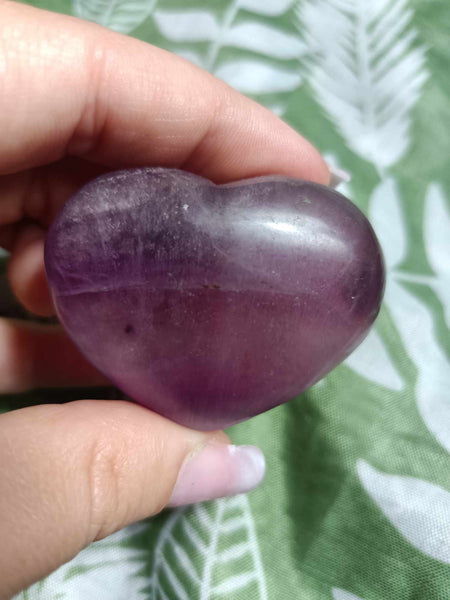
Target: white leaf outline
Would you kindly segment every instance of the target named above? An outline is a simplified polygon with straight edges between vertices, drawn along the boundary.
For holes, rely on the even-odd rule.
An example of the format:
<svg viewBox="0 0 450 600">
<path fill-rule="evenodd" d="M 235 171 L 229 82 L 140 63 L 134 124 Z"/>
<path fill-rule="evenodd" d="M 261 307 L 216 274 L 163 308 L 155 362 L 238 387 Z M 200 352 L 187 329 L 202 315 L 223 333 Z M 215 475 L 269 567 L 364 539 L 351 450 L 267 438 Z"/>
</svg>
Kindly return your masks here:
<svg viewBox="0 0 450 600">
<path fill-rule="evenodd" d="M 137 600 L 146 598 L 141 589 L 146 584 L 139 574 L 140 566 L 138 559 L 142 557 L 140 550 L 127 547 L 122 544 L 149 525 L 138 523 L 125 528 L 98 542 L 92 543 L 71 560 L 60 567 L 44 579 L 34 584 L 24 591 L 15 596 L 10 600 L 40 600 L 44 597 L 49 600 L 72 600 L 79 597 L 88 598 L 98 594 L 99 590 L 106 593 L 109 600 L 121 600 L 127 596 Z M 69 574 L 75 567 L 94 567 L 89 572 L 89 576 L 83 573 L 75 576 Z M 110 570 L 113 564 L 115 569 Z"/>
<path fill-rule="evenodd" d="M 256 582 L 258 589 L 258 600 L 267 600 L 267 593 L 263 568 L 253 519 L 246 494 L 230 498 L 226 498 L 215 501 L 215 513 L 213 519 L 201 504 L 194 505 L 192 509 L 197 524 L 208 531 L 209 539 L 207 544 L 193 525 L 192 518 L 188 516 L 186 508 L 177 509 L 170 515 L 159 534 L 155 549 L 151 585 L 153 591 L 152 600 L 164 600 L 168 597 L 162 586 L 158 573 L 163 569 L 171 584 L 172 590 L 177 596 L 170 596 L 170 600 L 189 600 L 188 594 L 173 569 L 167 562 L 164 556 L 165 548 L 170 547 L 177 557 L 179 565 L 191 582 L 198 590 L 200 600 L 209 600 L 217 595 L 223 596 L 245 587 L 251 582 Z M 240 557 L 245 554 L 250 554 L 253 570 L 233 575 L 218 584 L 213 584 L 212 574 L 214 565 L 218 562 L 222 563 Z M 190 542 L 204 558 L 203 567 L 199 572 L 174 535 L 175 526 L 180 526 Z M 219 536 L 231 534 L 244 529 L 247 541 L 236 543 L 219 553 L 217 551 Z M 229 511 L 237 511 L 238 515 L 224 520 L 224 516 Z M 180 563 L 180 556 L 185 556 Z"/>
<path fill-rule="evenodd" d="M 213 56 L 210 55 L 208 62 L 214 63 L 218 50 L 222 47 L 231 47 L 250 50 L 254 52 L 274 58 L 288 60 L 301 57 L 299 56 L 306 51 L 304 45 L 298 37 L 272 26 L 249 19 L 232 26 L 236 13 L 228 14 L 228 22 L 220 25 L 214 15 L 204 10 L 195 9 L 181 10 L 170 10 L 160 9 L 154 12 L 153 18 L 161 34 L 172 42 L 195 42 L 208 41 L 214 44 Z M 214 66 L 210 64 L 210 69 Z"/>
<path fill-rule="evenodd" d="M 431 183 L 428 187 L 425 202 L 424 229 L 424 235 L 426 242 L 426 250 L 429 262 L 433 269 L 437 274 L 450 275 L 450 263 L 447 257 L 450 256 L 450 210 L 447 208 L 442 185 L 435 183 Z"/>
<path fill-rule="evenodd" d="M 424 224 L 424 236 L 425 248 L 428 260 L 436 275 L 436 280 L 433 285 L 433 287 L 443 306 L 447 325 L 450 329 L 450 215 L 450 211 L 447 205 L 442 186 L 436 183 L 431 183 L 428 187 L 425 201 Z"/>
<path fill-rule="evenodd" d="M 298 37 L 266 24 L 249 20 L 232 26 L 227 30 L 222 41 L 224 46 L 232 46 L 238 48 L 251 50 L 274 58 L 287 60 L 297 58 L 306 52 L 305 46 Z"/>
<path fill-rule="evenodd" d="M 157 4 L 158 0 L 73 0 L 73 14 L 78 17 L 85 20 L 96 22 L 117 32 L 126 34 L 132 31 L 151 15 Z"/>
<path fill-rule="evenodd" d="M 413 46 L 417 34 L 410 26 L 412 11 L 407 8 L 406 0 L 392 0 L 386 10 L 387 0 L 374 0 L 369 4 L 364 0 L 307 0 L 301 4 L 298 13 L 301 31 L 315 59 L 311 62 L 308 79 L 319 103 L 340 132 L 350 149 L 376 166 L 379 171 L 396 163 L 404 154 L 409 146 L 410 112 L 420 96 L 422 87 L 428 76 L 425 67 L 425 49 Z"/>
<path fill-rule="evenodd" d="M 417 380 L 415 384 L 415 391 L 418 409 L 425 424 L 441 445 L 450 453 L 450 363 L 435 336 L 433 319 L 429 309 L 414 293 L 405 288 L 402 282 L 409 281 L 433 286 L 434 279 L 397 271 L 395 267 L 402 261 L 403 251 L 394 248 L 394 238 L 398 237 L 402 220 L 397 210 L 391 211 L 390 227 L 384 231 L 385 242 L 391 250 L 385 300 L 401 338 L 406 352 L 413 361 L 417 369 Z M 382 474 L 363 460 L 357 462 L 357 471 L 361 484 L 391 523 L 408 542 L 425 554 L 445 564 L 450 564 L 450 492 L 429 482 L 416 478 Z M 432 236 L 436 224 L 436 208 L 429 215 L 424 238 Z M 384 226 L 382 215 L 389 212 L 389 207 L 383 207 L 379 204 L 374 212 L 379 212 L 380 217 L 373 220 L 377 230 Z M 425 198 L 430 199 L 430 187 L 433 194 L 442 193 L 438 186 L 430 184 Z M 441 248 L 443 236 L 441 231 L 437 236 Z M 439 195 L 438 202 L 444 202 L 443 196 Z M 400 243 L 401 249 L 406 250 L 405 243 Z"/>
<path fill-rule="evenodd" d="M 215 70 L 215 75 L 243 93 L 250 94 L 257 94 L 281 92 L 294 90 L 300 85 L 301 79 L 300 75 L 292 71 L 273 66 L 269 64 L 251 59 L 237 59 L 221 65 Z"/>
<path fill-rule="evenodd" d="M 333 600 L 363 600 L 363 599 L 353 594 L 342 589 L 337 588 L 333 588 L 332 590 Z"/>
<path fill-rule="evenodd" d="M 167 39 L 174 42 L 213 41 L 219 34 L 219 25 L 214 15 L 206 10 L 190 8 L 186 10 L 167 10 L 159 9 L 154 12 L 153 18 L 161 34 Z"/>
<path fill-rule="evenodd" d="M 304 45 L 300 39 L 278 27 L 270 25 L 266 22 L 257 20 L 258 15 L 275 16 L 287 12 L 293 0 L 258 2 L 251 0 L 230 0 L 228 5 L 221 19 L 205 9 L 167 10 L 158 9 L 154 14 L 154 20 L 160 31 L 168 40 L 179 43 L 197 41 L 208 41 L 210 44 L 207 56 L 201 58 L 195 50 L 193 55 L 189 48 L 183 49 L 179 53 L 213 73 L 243 93 L 258 94 L 283 92 L 295 89 L 301 84 L 301 76 L 296 69 L 271 64 L 266 58 L 284 62 L 299 57 L 305 50 Z M 254 52 L 254 56 L 244 59 L 230 59 L 219 65 L 218 59 L 221 48 L 233 47 Z M 237 15 L 242 9 L 249 14 L 244 22 L 235 23 Z"/>
<path fill-rule="evenodd" d="M 376 384 L 395 391 L 401 391 L 404 387 L 404 382 L 402 377 L 394 365 L 387 351 L 381 338 L 374 328 L 369 333 L 364 341 L 349 356 L 345 361 L 344 364 L 366 379 L 371 381 Z"/>
<path fill-rule="evenodd" d="M 405 289 L 401 283 L 391 280 L 387 285 L 385 298 L 406 350 L 417 368 L 418 373 L 415 391 L 418 409 L 427 427 L 443 447 L 450 453 L 450 363 L 435 337 L 433 320 L 427 307 L 414 295 Z"/>
<path fill-rule="evenodd" d="M 399 533 L 412 545 L 426 555 L 446 564 L 450 564 L 450 493 L 439 486 L 417 478 L 394 475 L 388 475 L 376 469 L 364 460 L 359 460 L 357 464 L 357 472 L 361 483 L 364 489 Z"/>
<path fill-rule="evenodd" d="M 197 51 L 190 48 L 185 48 L 187 49 L 182 49 L 177 51 L 177 55 L 187 60 L 200 67 L 204 66 L 203 65 L 203 58 L 201 54 Z"/>
<path fill-rule="evenodd" d="M 387 177 L 374 190 L 371 197 L 369 213 L 369 218 L 373 227 L 377 234 L 386 262 L 386 266 L 391 269 L 399 265 L 405 259 L 407 252 L 407 239 L 396 180 L 392 177 Z"/>
<path fill-rule="evenodd" d="M 373 192 L 370 205 L 370 215 L 372 224 L 376 231 L 388 264 L 396 264 L 402 261 L 406 254 L 406 235 L 400 209 L 396 195 L 397 187 L 394 179 L 390 178 L 381 182 Z M 404 380 L 393 363 L 380 336 L 375 329 L 371 329 L 366 338 L 346 360 L 344 364 L 366 379 L 391 390 L 400 391 L 404 388 Z M 347 183 L 341 183 L 338 190 L 351 199 L 351 186 Z M 334 155 L 329 153 L 323 156 L 328 164 L 340 167 Z M 387 222 L 389 229 L 385 236 L 385 226 Z"/>
<path fill-rule="evenodd" d="M 240 0 L 240 8 L 248 11 L 254 13 L 267 16 L 278 16 L 284 14 L 296 0 L 263 0 L 265 1 L 257 0 Z"/>
<path fill-rule="evenodd" d="M 406 352 L 414 362 L 418 372 L 415 390 L 418 409 L 427 427 L 443 447 L 450 453 L 450 363 L 436 338 L 432 316 L 428 308 L 409 290 L 401 282 L 410 282 L 424 284 L 435 289 L 441 283 L 439 279 L 400 271 L 396 269 L 404 258 L 407 250 L 406 235 L 399 206 L 399 195 L 395 181 L 389 178 L 378 186 L 372 196 L 369 211 L 374 228 L 382 244 L 389 268 L 384 301 L 392 315 Z M 424 238 L 433 237 L 435 227 L 441 228 L 443 223 L 437 223 L 435 209 L 430 212 L 430 197 L 439 202 L 444 202 L 441 189 L 437 184 L 429 184 L 426 195 L 426 212 L 428 211 L 428 223 L 424 223 Z M 440 231 L 436 236 L 441 246 L 443 235 Z M 437 214 L 443 220 L 442 209 Z M 386 189 L 386 181 L 390 182 Z"/>
</svg>

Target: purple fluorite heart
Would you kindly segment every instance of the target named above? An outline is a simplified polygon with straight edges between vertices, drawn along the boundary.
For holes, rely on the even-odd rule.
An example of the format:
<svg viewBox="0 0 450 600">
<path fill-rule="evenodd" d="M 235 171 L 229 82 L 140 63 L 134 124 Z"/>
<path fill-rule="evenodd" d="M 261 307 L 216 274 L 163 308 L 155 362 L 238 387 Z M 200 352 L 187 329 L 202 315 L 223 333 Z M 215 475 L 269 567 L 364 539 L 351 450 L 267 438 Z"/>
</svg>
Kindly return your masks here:
<svg viewBox="0 0 450 600">
<path fill-rule="evenodd" d="M 298 395 L 337 365 L 362 341 L 378 313 L 384 286 L 384 271 L 381 250 L 369 222 L 353 204 L 336 191 L 320 185 L 283 177 L 262 177 L 219 187 L 200 177 L 177 170 L 150 168 L 116 172 L 91 181 L 66 203 L 48 233 L 45 252 L 47 275 L 60 320 L 85 356 L 116 385 L 136 401 L 180 423 L 199 429 L 219 429 L 267 410 Z"/>
</svg>

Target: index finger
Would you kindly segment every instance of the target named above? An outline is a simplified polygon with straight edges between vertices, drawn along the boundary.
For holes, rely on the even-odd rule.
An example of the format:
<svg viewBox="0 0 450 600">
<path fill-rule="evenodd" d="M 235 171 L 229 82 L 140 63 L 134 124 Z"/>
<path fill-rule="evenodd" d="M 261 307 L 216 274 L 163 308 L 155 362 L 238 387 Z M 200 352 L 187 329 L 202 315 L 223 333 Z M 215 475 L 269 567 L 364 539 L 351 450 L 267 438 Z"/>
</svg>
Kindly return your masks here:
<svg viewBox="0 0 450 600">
<path fill-rule="evenodd" d="M 154 164 L 188 169 L 218 182 L 271 173 L 284 174 L 326 183 L 329 179 L 328 169 L 317 151 L 302 137 L 269 111 L 240 94 L 212 75 L 175 55 L 137 40 L 113 32 L 91 23 L 18 4 L 0 1 L 0 132 L 0 174 L 11 173 L 57 160 L 68 155 L 86 158 L 113 168 Z"/>
</svg>

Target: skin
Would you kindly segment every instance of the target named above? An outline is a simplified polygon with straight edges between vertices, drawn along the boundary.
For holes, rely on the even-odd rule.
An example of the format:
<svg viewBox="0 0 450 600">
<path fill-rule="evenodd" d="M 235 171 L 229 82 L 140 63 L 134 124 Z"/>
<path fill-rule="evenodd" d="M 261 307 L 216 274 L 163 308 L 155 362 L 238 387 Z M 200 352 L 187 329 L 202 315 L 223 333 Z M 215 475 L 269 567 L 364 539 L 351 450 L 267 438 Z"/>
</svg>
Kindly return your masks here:
<svg viewBox="0 0 450 600">
<path fill-rule="evenodd" d="M 11 251 L 8 272 L 12 288 L 23 305 L 39 316 L 54 313 L 45 278 L 43 251 L 44 233 L 66 199 L 86 181 L 105 171 L 129 166 L 154 165 L 184 168 L 220 183 L 275 172 L 328 184 L 329 171 L 318 153 L 307 141 L 263 107 L 242 96 L 216 78 L 180 58 L 162 50 L 83 21 L 0 0 L 0 216 L 0 245 Z M 130 402 L 83 400 L 61 405 L 44 405 L 17 410 L 0 416 L 0 540 L 8 552 L 0 552 L 0 598 L 6 598 L 57 568 L 89 544 L 135 521 L 158 513 L 167 503 L 184 459 L 211 439 L 228 442 L 223 432 L 204 433 L 188 430 Z M 0 319 L 0 393 L 12 393 L 45 386 L 104 384 L 101 376 L 83 360 L 59 327 L 40 326 Z"/>
</svg>

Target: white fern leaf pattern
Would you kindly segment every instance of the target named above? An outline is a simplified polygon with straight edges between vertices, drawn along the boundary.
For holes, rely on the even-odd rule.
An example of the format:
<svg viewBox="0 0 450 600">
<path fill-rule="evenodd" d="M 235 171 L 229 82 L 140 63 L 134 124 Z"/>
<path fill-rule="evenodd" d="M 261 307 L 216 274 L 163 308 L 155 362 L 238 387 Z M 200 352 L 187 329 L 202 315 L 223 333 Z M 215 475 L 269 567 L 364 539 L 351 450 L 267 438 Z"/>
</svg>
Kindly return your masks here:
<svg viewBox="0 0 450 600">
<path fill-rule="evenodd" d="M 398 188 L 392 180 L 388 179 L 379 185 L 372 195 L 369 213 L 375 229 L 381 241 L 389 269 L 385 297 L 385 302 L 393 318 L 405 349 L 417 368 L 417 379 L 415 387 L 416 398 L 419 411 L 426 425 L 442 446 L 450 453 L 450 362 L 436 337 L 435 325 L 429 308 L 410 291 L 405 286 L 403 282 L 419 283 L 435 287 L 439 279 L 397 270 L 406 253 L 406 234 L 400 209 Z M 424 226 L 428 247 L 435 228 L 445 228 L 444 207 L 436 203 L 441 201 L 441 196 L 436 195 L 439 186 L 431 185 L 433 209 L 429 203 L 430 190 L 427 195 L 428 224 Z M 444 232 L 438 231 L 431 243 L 435 255 L 445 242 Z M 435 257 L 433 267 L 437 266 Z"/>
<path fill-rule="evenodd" d="M 299 85 L 301 80 L 300 75 L 289 70 L 285 70 L 259 61 L 247 59 L 239 59 L 220 66 L 215 72 L 217 76 L 227 82 L 228 84 L 246 94 L 258 94 L 290 91 L 296 89 Z"/>
<path fill-rule="evenodd" d="M 168 40 L 175 42 L 186 42 L 211 41 L 215 39 L 219 32 L 219 26 L 214 15 L 204 10 L 191 10 L 157 10 L 154 14 L 154 20 L 160 31 Z"/>
<path fill-rule="evenodd" d="M 154 20 L 162 34 L 171 42 L 186 45 L 181 50 L 177 47 L 177 52 L 210 71 L 244 93 L 253 94 L 261 94 L 291 91 L 300 85 L 301 77 L 295 68 L 289 65 L 288 61 L 301 56 L 305 51 L 305 46 L 299 38 L 267 22 L 267 17 L 283 14 L 292 5 L 292 0 L 262 2 L 250 0 L 230 0 L 226 4 L 226 9 L 221 16 L 206 8 L 198 9 L 160 9 L 154 12 Z M 209 48 L 201 57 L 196 49 L 193 56 L 188 45 L 194 42 L 209 42 Z M 229 58 L 224 62 L 219 61 L 222 48 L 233 48 L 240 51 L 239 58 Z M 236 21 L 241 10 L 245 16 L 245 20 Z M 250 51 L 251 55 L 246 56 L 246 51 Z"/>
<path fill-rule="evenodd" d="M 305 46 L 298 37 L 287 33 L 272 26 L 256 22 L 248 21 L 229 28 L 224 37 L 224 45 L 250 50 L 279 59 L 291 59 L 298 58 L 306 52 Z"/>
<path fill-rule="evenodd" d="M 390 177 L 385 179 L 377 186 L 372 195 L 369 214 L 370 220 L 376 232 L 381 245 L 388 269 L 393 269 L 403 261 L 406 256 L 407 250 L 407 240 L 396 180 Z"/>
<path fill-rule="evenodd" d="M 377 470 L 366 462 L 360 459 L 357 466 L 358 474 L 362 485 L 368 494 L 403 537 L 415 547 L 428 556 L 450 565 L 450 493 L 438 486 L 423 480 L 411 477 L 387 475 Z"/>
<path fill-rule="evenodd" d="M 189 509 L 179 509 L 171 514 L 160 533 L 155 548 L 151 580 L 152 600 L 188 600 L 195 598 L 199 600 L 232 599 L 238 591 L 244 590 L 259 600 L 267 600 L 266 586 L 253 519 L 247 497 L 244 495 L 205 504 L 198 504 Z"/>
<path fill-rule="evenodd" d="M 266 24 L 252 21 L 247 21 L 224 29 L 219 43 L 223 47 L 227 46 L 249 50 L 280 59 L 287 59 L 298 58 L 305 50 L 304 44 L 296 37 Z M 192 42 L 207 41 L 212 42 L 220 36 L 221 28 L 215 16 L 204 10 L 186 10 L 182 11 L 166 10 L 157 10 L 154 15 L 154 19 L 161 33 L 169 40 L 175 42 Z"/>
<path fill-rule="evenodd" d="M 441 445 L 450 453 L 450 363 L 437 337 L 437 332 L 430 308 L 416 295 L 406 287 L 405 283 L 423 284 L 435 288 L 438 278 L 402 271 L 398 268 L 406 254 L 407 246 L 398 190 L 392 180 L 385 180 L 375 191 L 371 200 L 370 212 L 373 224 L 383 244 L 389 269 L 385 297 L 385 301 L 407 352 L 417 369 L 415 392 L 418 408 L 425 424 Z M 362 485 L 392 524 L 410 543 L 425 554 L 450 565 L 450 492 L 429 482 L 409 477 L 384 475 L 363 461 L 359 461 L 357 469 Z M 448 249 L 449 217 L 445 205 L 441 187 L 433 183 L 428 189 L 425 208 L 424 237 L 429 260 L 436 273 L 444 274 L 447 268 L 444 251 Z"/>
<path fill-rule="evenodd" d="M 448 327 L 450 327 L 450 217 L 450 211 L 447 205 L 442 186 L 435 184 L 431 184 L 428 188 L 425 203 L 424 226 L 424 234 L 425 246 L 428 260 L 436 275 L 436 280 L 432 286 L 440 299 L 444 308 Z"/>
<path fill-rule="evenodd" d="M 140 599 L 144 600 L 145 596 L 140 590 L 145 586 L 145 581 L 139 576 L 140 562 L 141 555 L 139 551 L 126 547 L 123 543 L 144 527 L 141 523 L 124 529 L 99 542 L 93 543 L 81 552 L 72 560 L 59 568 L 45 579 L 33 585 L 25 591 L 15 596 L 12 600 L 70 600 L 98 596 L 100 591 L 102 597 L 106 597 L 110 600 L 122 600 L 126 598 Z M 90 577 L 85 577 L 88 571 Z"/>
<path fill-rule="evenodd" d="M 443 352 L 435 341 L 431 314 L 424 304 L 420 301 L 400 283 L 391 278 L 387 283 L 385 299 L 407 351 L 419 371 L 426 370 L 436 361 L 441 362 L 443 356 Z"/>
<path fill-rule="evenodd" d="M 145 19 L 151 15 L 156 6 L 158 0 L 73 0 L 73 12 L 75 16 L 87 20 L 96 22 L 115 31 L 126 34 L 131 32 L 142 23 Z"/>
<path fill-rule="evenodd" d="M 333 588 L 332 591 L 333 596 L 333 600 L 363 600 L 363 599 L 359 597 L 344 590 L 337 588 Z"/>
<path fill-rule="evenodd" d="M 420 373 L 417 385 L 417 396 L 418 408 L 425 423 L 430 431 L 441 445 L 450 453 L 450 362 L 444 363 L 436 363 L 431 370 Z"/>
<path fill-rule="evenodd" d="M 296 0 L 264 0 L 264 3 L 260 0 L 240 0 L 239 5 L 241 9 L 267 16 L 276 16 L 284 14 Z"/>
<path fill-rule="evenodd" d="M 379 233 L 380 241 L 389 264 L 400 262 L 406 253 L 406 236 L 397 197 L 395 196 L 396 188 L 394 180 L 388 178 L 375 189 L 371 204 L 371 219 Z M 393 363 L 387 351 L 381 338 L 376 330 L 372 329 L 362 343 L 346 360 L 344 364 L 366 379 L 391 390 L 399 391 L 403 389 L 405 382 Z M 351 186 L 347 183 L 341 183 L 338 187 L 338 191 L 351 198 Z M 323 156 L 328 164 L 341 168 L 335 156 L 328 153 Z M 388 235 L 384 235 L 386 226 L 389 230 Z"/>
<path fill-rule="evenodd" d="M 400 284 L 392 280 L 388 284 L 385 298 L 408 353 L 416 365 L 418 372 L 416 387 L 416 395 L 418 408 L 423 419 L 428 428 L 442 446 L 450 453 L 450 363 L 435 336 L 434 324 L 429 309 L 417 298 Z"/>
<path fill-rule="evenodd" d="M 404 385 L 403 379 L 395 367 L 379 335 L 376 330 L 372 330 L 367 337 L 357 349 L 346 359 L 345 364 L 361 376 L 377 384 L 392 390 L 399 391 L 403 389 Z"/>
<path fill-rule="evenodd" d="M 182 49 L 177 52 L 178 55 L 182 57 L 196 65 L 200 67 L 202 67 L 203 63 L 203 58 L 201 54 L 199 52 L 192 49 Z"/>
<path fill-rule="evenodd" d="M 318 101 L 340 132 L 350 149 L 382 170 L 396 163 L 404 154 L 409 146 L 410 112 L 418 99 L 427 76 L 424 48 L 412 47 L 416 37 L 416 31 L 410 27 L 412 12 L 407 6 L 406 0 L 374 0 L 370 3 L 363 0 L 309 0 L 301 4 L 299 14 L 300 30 L 314 56 L 309 71 L 309 80 Z"/>
</svg>

